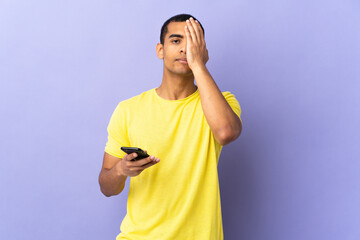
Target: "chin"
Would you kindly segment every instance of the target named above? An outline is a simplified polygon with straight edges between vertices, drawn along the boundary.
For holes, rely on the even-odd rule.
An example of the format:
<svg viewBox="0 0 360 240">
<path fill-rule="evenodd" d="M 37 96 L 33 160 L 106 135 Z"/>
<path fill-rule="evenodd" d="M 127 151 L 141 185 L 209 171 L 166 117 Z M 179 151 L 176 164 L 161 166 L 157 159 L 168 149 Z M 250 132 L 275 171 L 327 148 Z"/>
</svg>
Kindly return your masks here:
<svg viewBox="0 0 360 240">
<path fill-rule="evenodd" d="M 190 69 L 189 71 L 183 72 L 179 72 L 176 74 L 180 75 L 187 76 L 192 76 L 193 74 L 193 73 Z"/>
<path fill-rule="evenodd" d="M 178 69 L 177 71 L 180 75 L 181 73 L 184 74 L 189 75 L 187 74 L 192 74 L 192 70 L 188 67 L 182 69 Z"/>
<path fill-rule="evenodd" d="M 188 76 L 192 76 L 193 74 L 192 70 L 187 66 L 185 67 L 186 66 L 179 68 L 177 67 L 173 68 L 169 68 L 165 67 L 166 70 L 171 73 L 177 75 Z"/>
<path fill-rule="evenodd" d="M 171 73 L 176 75 L 189 76 L 193 75 L 193 73 L 191 69 L 187 69 L 189 70 L 182 70 L 168 71 Z"/>
</svg>

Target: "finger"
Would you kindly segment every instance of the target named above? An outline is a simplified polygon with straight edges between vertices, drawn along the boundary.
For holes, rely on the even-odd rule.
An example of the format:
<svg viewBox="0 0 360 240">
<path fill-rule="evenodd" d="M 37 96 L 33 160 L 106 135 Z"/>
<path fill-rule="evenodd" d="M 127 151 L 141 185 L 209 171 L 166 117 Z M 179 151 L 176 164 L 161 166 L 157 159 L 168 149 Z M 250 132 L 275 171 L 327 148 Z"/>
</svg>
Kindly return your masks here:
<svg viewBox="0 0 360 240">
<path fill-rule="evenodd" d="M 158 163 L 159 162 L 150 162 L 142 166 L 132 167 L 129 168 L 130 171 L 141 171 Z"/>
<path fill-rule="evenodd" d="M 154 161 L 156 162 L 151 162 L 144 165 L 140 167 L 143 169 L 145 169 L 150 167 L 158 163 L 160 162 L 158 162 Z"/>
<path fill-rule="evenodd" d="M 188 26 L 185 26 L 185 36 L 186 34 L 187 44 L 186 42 L 187 45 L 192 42 L 191 36 L 189 35 L 191 35 L 189 30 Z"/>
<path fill-rule="evenodd" d="M 123 160 L 128 161 L 130 161 L 137 157 L 137 153 L 132 153 L 130 154 L 126 154 L 123 159 Z"/>
<path fill-rule="evenodd" d="M 195 31 L 190 21 L 188 20 L 186 20 L 186 23 L 188 27 L 192 41 L 193 43 L 197 43 L 197 40 Z"/>
<path fill-rule="evenodd" d="M 148 168 L 158 163 L 159 162 L 151 162 L 147 164 L 141 167 L 144 169 Z"/>
<path fill-rule="evenodd" d="M 198 20 L 195 20 L 195 21 L 198 26 L 198 28 L 200 32 L 200 41 L 204 43 L 205 43 L 204 38 L 204 33 L 202 28 L 201 27 L 200 22 L 199 24 Z"/>
<path fill-rule="evenodd" d="M 201 40 L 201 33 L 198 25 L 193 18 L 190 18 L 190 23 L 191 21 L 192 27 L 193 27 L 196 34 L 196 38 L 198 43 L 202 43 Z"/>
<path fill-rule="evenodd" d="M 149 157 L 139 160 L 135 162 L 133 162 L 132 166 L 136 167 L 140 167 L 156 160 L 155 156 L 149 156 Z"/>
</svg>

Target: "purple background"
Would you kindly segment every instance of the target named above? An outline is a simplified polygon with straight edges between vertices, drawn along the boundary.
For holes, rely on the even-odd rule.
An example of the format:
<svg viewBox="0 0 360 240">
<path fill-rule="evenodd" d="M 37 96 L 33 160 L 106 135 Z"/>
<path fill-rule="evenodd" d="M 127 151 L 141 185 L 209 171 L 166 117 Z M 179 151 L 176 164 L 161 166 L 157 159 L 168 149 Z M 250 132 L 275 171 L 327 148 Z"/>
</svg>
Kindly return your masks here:
<svg viewBox="0 0 360 240">
<path fill-rule="evenodd" d="M 207 65 L 221 91 L 232 91 L 242 106 L 243 132 L 239 139 L 224 147 L 220 158 L 219 173 L 225 239 L 268 240 L 351 240 L 360 239 L 360 153 L 359 149 L 360 97 L 360 3 L 354 0 L 284 1 L 183 1 L 179 2 L 159 1 L 38 1 L 1 0 L 0 5 L 0 108 L 1 114 L 0 239 L 115 239 L 125 213 L 129 179 L 123 194 L 106 199 L 99 190 L 98 181 L 107 134 L 106 129 L 110 117 L 118 102 L 160 85 L 162 77 L 162 61 L 156 58 L 155 49 L 162 23 L 168 18 L 179 13 L 190 13 L 199 18 L 205 28 L 210 59 Z"/>
</svg>

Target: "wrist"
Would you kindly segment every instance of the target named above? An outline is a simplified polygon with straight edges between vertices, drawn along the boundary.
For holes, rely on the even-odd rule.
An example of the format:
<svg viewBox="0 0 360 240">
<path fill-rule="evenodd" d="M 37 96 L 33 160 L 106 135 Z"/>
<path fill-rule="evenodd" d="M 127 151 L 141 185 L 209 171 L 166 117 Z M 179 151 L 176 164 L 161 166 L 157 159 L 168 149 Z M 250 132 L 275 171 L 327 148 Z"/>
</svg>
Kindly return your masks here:
<svg viewBox="0 0 360 240">
<path fill-rule="evenodd" d="M 125 176 L 125 175 L 120 164 L 116 164 L 118 165 L 115 165 L 114 169 L 114 173 L 115 173 L 117 177 Z"/>
<path fill-rule="evenodd" d="M 199 62 L 201 61 L 195 61 L 197 62 L 193 62 L 192 65 L 192 69 L 197 70 L 203 69 L 206 68 L 205 63 L 201 62 L 203 61 Z"/>
<path fill-rule="evenodd" d="M 198 65 L 194 65 L 191 69 L 194 75 L 195 76 L 201 74 L 203 74 L 209 71 L 207 69 L 205 65 L 206 64 L 196 64 Z"/>
</svg>

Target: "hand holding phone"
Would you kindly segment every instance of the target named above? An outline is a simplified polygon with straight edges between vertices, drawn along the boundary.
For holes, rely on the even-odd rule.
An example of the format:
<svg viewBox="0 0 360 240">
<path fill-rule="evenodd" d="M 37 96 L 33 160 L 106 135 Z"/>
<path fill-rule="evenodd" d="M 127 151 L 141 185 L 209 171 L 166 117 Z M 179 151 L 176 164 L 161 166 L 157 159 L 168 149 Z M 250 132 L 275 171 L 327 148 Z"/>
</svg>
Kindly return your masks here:
<svg viewBox="0 0 360 240">
<path fill-rule="evenodd" d="M 133 177 L 139 175 L 143 170 L 156 164 L 161 160 L 159 158 L 155 158 L 155 156 L 149 156 L 146 151 L 142 150 L 143 149 L 137 148 L 121 147 L 121 149 L 125 152 L 130 152 L 124 156 L 122 160 L 118 162 L 119 168 L 120 166 L 120 171 L 122 175 Z M 134 160 L 140 156 L 140 160 Z M 143 157 L 147 155 L 149 157 Z"/>
<path fill-rule="evenodd" d="M 137 155 L 138 156 L 130 161 L 134 161 L 149 157 L 149 155 L 145 151 L 140 148 L 136 147 L 121 147 L 121 150 L 127 153 L 127 154 L 136 153 Z"/>
</svg>

